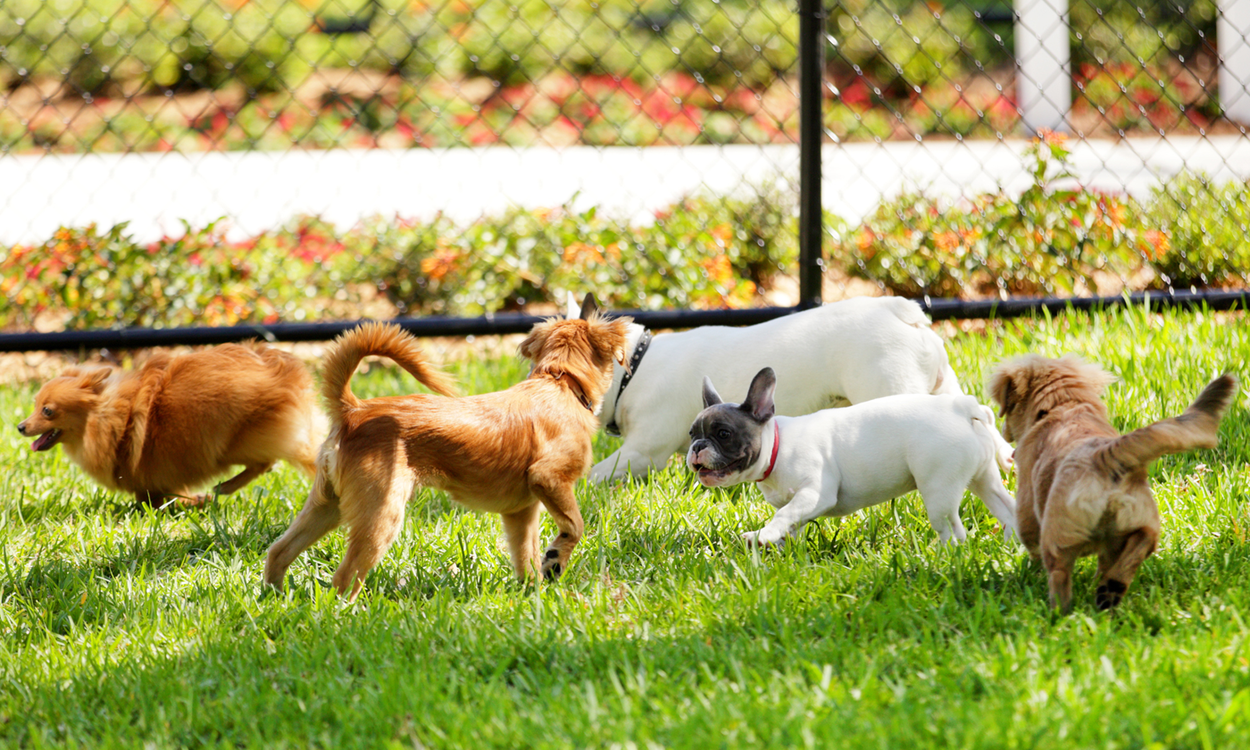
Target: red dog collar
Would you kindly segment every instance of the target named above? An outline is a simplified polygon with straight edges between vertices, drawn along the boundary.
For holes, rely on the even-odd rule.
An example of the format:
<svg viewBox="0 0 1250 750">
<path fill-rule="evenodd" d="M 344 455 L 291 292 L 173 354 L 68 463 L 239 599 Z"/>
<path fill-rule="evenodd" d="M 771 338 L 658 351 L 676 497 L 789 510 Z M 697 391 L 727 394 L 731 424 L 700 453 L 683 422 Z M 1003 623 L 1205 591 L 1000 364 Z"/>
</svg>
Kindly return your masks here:
<svg viewBox="0 0 1250 750">
<path fill-rule="evenodd" d="M 778 454 L 780 437 L 778 424 L 774 420 L 774 445 L 772 449 L 769 465 L 764 475 L 756 481 L 759 482 L 766 480 L 771 474 L 774 468 Z"/>
</svg>

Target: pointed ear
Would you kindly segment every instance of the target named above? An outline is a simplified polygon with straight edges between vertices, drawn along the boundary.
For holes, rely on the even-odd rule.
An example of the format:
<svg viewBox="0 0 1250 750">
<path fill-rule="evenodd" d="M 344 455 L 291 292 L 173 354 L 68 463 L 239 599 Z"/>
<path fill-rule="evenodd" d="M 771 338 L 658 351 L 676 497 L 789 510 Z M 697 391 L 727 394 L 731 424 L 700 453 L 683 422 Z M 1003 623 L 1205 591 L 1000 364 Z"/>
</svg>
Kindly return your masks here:
<svg viewBox="0 0 1250 750">
<path fill-rule="evenodd" d="M 771 368 L 765 367 L 754 378 L 749 388 L 746 400 L 741 404 L 740 409 L 747 412 L 758 422 L 765 422 L 773 417 L 775 413 L 774 396 L 776 384 L 775 372 Z"/>
<path fill-rule="evenodd" d="M 100 367 L 89 371 L 85 374 L 81 382 L 82 387 L 98 395 L 103 392 L 113 372 L 112 367 Z"/>
<path fill-rule="evenodd" d="M 527 336 L 521 343 L 519 347 L 520 354 L 527 359 L 534 360 L 541 351 L 548 335 L 551 326 L 551 322 L 544 322 L 535 325 Z"/>
<path fill-rule="evenodd" d="M 702 390 L 702 394 L 704 409 L 724 402 L 715 389 L 709 377 L 705 376 L 703 380 Z"/>
<path fill-rule="evenodd" d="M 998 416 L 1003 419 L 1012 408 L 1012 401 L 1013 379 L 1011 373 L 1013 369 L 1010 365 L 1005 364 L 999 366 L 992 374 L 989 388 L 991 397 L 1000 407 Z"/>
<path fill-rule="evenodd" d="M 566 319 L 575 319 L 580 317 L 580 308 L 577 303 L 575 296 L 571 291 L 566 291 Z"/>
<path fill-rule="evenodd" d="M 618 363 L 628 371 L 630 371 L 628 360 L 629 353 L 626 348 L 628 341 L 629 328 L 632 323 L 632 318 L 628 317 L 619 317 L 611 320 L 610 324 L 619 335 L 618 339 L 619 343 L 614 349 L 613 356 Z"/>
<path fill-rule="evenodd" d="M 587 320 L 595 313 L 599 311 L 599 308 L 592 293 L 587 293 L 582 304 L 579 318 L 583 320 Z"/>
</svg>

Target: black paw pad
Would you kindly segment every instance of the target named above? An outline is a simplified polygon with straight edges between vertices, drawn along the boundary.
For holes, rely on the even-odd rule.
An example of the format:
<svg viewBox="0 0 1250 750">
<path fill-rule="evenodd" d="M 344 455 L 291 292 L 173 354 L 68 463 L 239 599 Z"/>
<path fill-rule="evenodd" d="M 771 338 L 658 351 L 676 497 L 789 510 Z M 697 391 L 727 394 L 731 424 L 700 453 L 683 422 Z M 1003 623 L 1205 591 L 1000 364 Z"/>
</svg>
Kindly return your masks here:
<svg viewBox="0 0 1250 750">
<path fill-rule="evenodd" d="M 1096 591 L 1096 607 L 1100 610 L 1107 610 L 1113 608 L 1119 604 L 1127 587 L 1124 583 L 1114 580 L 1109 580 L 1098 587 Z"/>
<path fill-rule="evenodd" d="M 559 555 L 559 550 L 552 548 L 546 551 L 545 558 L 550 559 L 557 558 Z"/>
<path fill-rule="evenodd" d="M 551 565 L 544 573 L 544 577 L 548 580 L 556 580 L 562 573 L 562 565 L 558 562 Z"/>
</svg>

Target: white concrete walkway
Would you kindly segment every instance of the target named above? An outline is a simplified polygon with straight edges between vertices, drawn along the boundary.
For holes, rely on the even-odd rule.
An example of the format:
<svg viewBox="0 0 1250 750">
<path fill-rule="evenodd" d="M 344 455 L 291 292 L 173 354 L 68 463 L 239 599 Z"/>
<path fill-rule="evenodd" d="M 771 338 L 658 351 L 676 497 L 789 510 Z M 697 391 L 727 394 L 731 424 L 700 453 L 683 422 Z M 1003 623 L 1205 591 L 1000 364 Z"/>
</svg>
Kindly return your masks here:
<svg viewBox="0 0 1250 750">
<path fill-rule="evenodd" d="M 344 228 L 369 215 L 425 218 L 439 211 L 466 220 L 516 204 L 528 207 L 555 206 L 575 198 L 577 208 L 597 206 L 614 214 L 642 218 L 701 186 L 721 194 L 773 177 L 797 179 L 799 150 L 794 146 L 704 146 L 696 147 L 524 149 L 362 150 L 109 155 L 13 156 L 0 158 L 0 243 L 46 240 L 58 226 L 130 222 L 130 231 L 143 242 L 167 233 L 181 235 L 182 219 L 198 227 L 225 215 L 238 236 L 272 228 L 299 214 L 318 214 Z M 824 204 L 848 220 L 859 219 L 885 198 L 906 189 L 953 195 L 1026 187 L 1029 179 L 1018 156 L 1028 142 L 930 140 L 925 142 L 857 143 L 827 146 L 824 153 Z M 1160 178 L 1187 168 L 1221 179 L 1250 179 L 1250 139 L 1239 136 L 1073 142 L 1073 170 L 1084 184 L 1143 196 Z"/>
</svg>

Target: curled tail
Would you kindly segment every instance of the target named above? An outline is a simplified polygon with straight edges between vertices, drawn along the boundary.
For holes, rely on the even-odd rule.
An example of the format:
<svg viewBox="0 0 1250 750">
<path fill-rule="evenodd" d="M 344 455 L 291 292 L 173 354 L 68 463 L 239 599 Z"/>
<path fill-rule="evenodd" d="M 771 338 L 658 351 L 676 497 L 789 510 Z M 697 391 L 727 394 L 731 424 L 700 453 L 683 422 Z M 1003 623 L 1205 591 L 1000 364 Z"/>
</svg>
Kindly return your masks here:
<svg viewBox="0 0 1250 750">
<path fill-rule="evenodd" d="M 1182 415 L 1160 421 L 1122 436 L 1101 450 L 1096 458 L 1106 461 L 1113 474 L 1123 474 L 1145 465 L 1163 455 L 1198 448 L 1214 448 L 1218 443 L 1217 431 L 1219 423 L 1237 390 L 1237 379 L 1230 374 L 1224 374 L 1209 384 Z"/>
<path fill-rule="evenodd" d="M 432 390 L 447 396 L 455 395 L 454 381 L 448 375 L 427 360 L 415 338 L 395 325 L 371 321 L 343 334 L 333 344 L 325 359 L 322 392 L 326 400 L 330 418 L 334 424 L 341 424 L 345 411 L 359 407 L 360 402 L 350 389 L 350 379 L 364 357 L 372 355 L 388 357 L 401 366 L 421 383 Z"/>
</svg>

